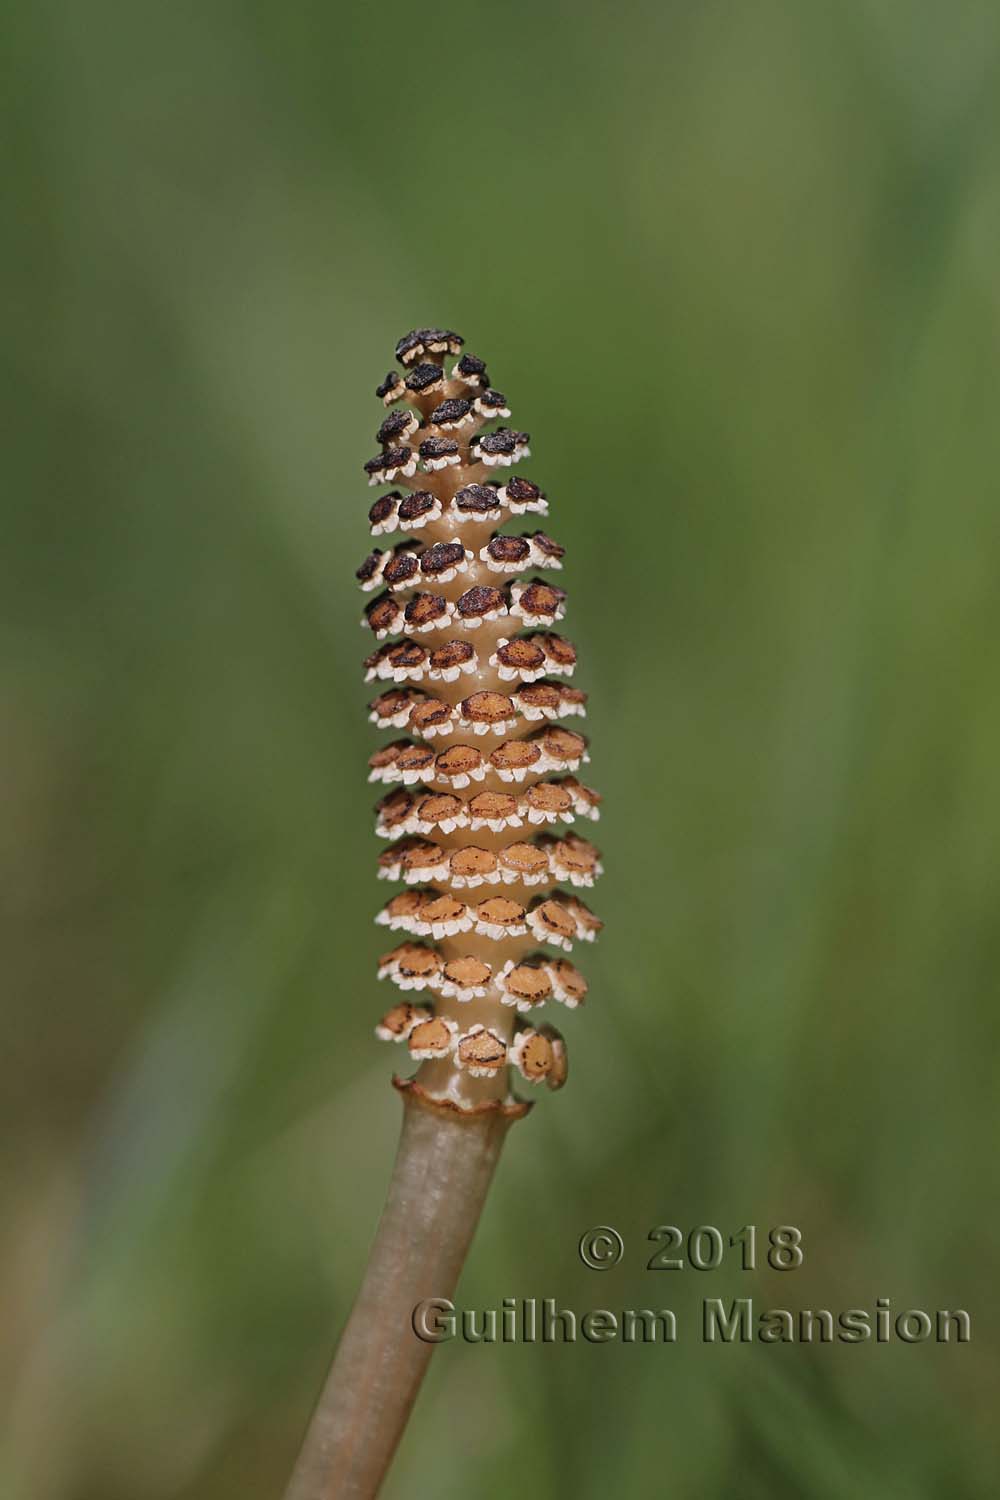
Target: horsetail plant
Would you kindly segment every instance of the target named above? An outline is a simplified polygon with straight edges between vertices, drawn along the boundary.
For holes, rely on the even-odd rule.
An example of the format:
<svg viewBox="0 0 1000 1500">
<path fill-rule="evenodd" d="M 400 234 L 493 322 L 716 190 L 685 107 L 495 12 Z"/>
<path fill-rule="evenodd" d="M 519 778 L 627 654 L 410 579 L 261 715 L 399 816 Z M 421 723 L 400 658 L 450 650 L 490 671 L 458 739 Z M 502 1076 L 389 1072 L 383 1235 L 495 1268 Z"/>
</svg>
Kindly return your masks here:
<svg viewBox="0 0 1000 1500">
<path fill-rule="evenodd" d="M 416 1304 L 453 1293 L 508 1127 L 531 1107 L 511 1087 L 512 1072 L 530 1084 L 561 1088 L 568 1070 L 562 1036 L 533 1016 L 550 999 L 573 1009 L 585 999 L 586 981 L 565 955 L 602 926 L 577 894 L 601 873 L 597 852 L 575 826 L 597 818 L 599 797 L 575 775 L 588 759 L 584 737 L 559 722 L 585 713 L 585 694 L 569 684 L 577 660 L 573 644 L 552 629 L 564 617 L 564 591 L 524 572 L 561 569 L 564 550 L 541 529 L 515 534 L 499 530 L 508 519 L 546 517 L 546 494 L 516 470 L 529 455 L 528 434 L 507 427 L 508 399 L 491 385 L 484 365 L 453 331 L 420 328 L 401 338 L 395 353 L 403 372 L 389 372 L 376 391 L 388 411 L 376 434 L 382 451 L 364 466 L 371 485 L 398 485 L 375 500 L 368 513 L 374 538 L 398 537 L 387 549 L 376 546 L 356 572 L 361 588 L 372 595 L 362 622 L 377 643 L 365 663 L 368 681 L 379 685 L 369 716 L 377 728 L 407 731 L 372 755 L 370 780 L 387 788 L 376 808 L 380 878 L 403 883 L 375 919 L 399 941 L 381 958 L 379 972 L 402 992 L 375 1028 L 377 1036 L 404 1049 L 418 1066 L 414 1075 L 392 1079 L 405 1105 L 402 1132 L 386 1204 L 363 1280 L 287 1492 L 286 1500 L 356 1500 L 376 1494 L 403 1430 L 432 1349 L 410 1326 Z"/>
</svg>

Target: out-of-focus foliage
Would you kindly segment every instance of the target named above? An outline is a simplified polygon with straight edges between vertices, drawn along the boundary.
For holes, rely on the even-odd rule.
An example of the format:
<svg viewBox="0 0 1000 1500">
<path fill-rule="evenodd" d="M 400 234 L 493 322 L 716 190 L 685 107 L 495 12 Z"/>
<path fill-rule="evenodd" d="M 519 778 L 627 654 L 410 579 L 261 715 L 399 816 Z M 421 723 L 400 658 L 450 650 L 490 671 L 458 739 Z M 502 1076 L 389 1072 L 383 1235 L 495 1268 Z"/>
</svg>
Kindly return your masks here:
<svg viewBox="0 0 1000 1500">
<path fill-rule="evenodd" d="M 439 320 L 463 330 L 535 439 L 529 472 L 549 489 L 591 707 L 595 783 L 605 791 L 604 941 L 586 956 L 593 1002 L 568 1023 L 572 1085 L 513 1132 L 461 1291 L 466 1306 L 551 1294 L 570 1307 L 674 1306 L 684 1331 L 677 1347 L 443 1347 L 385 1493 L 398 1497 L 803 1496 L 832 1500 L 996 1495 L 996 1324 L 1000 629 L 997 574 L 1000 13 L 989 3 L 532 4 L 403 6 L 39 0 L 5 17 L 5 363 L 14 395 L 5 453 L 2 597 L 3 1134 L 0 1138 L 3 1494 L 11 1500 L 264 1500 L 278 1493 L 361 1268 L 389 1169 L 399 1108 L 373 1036 L 376 887 L 354 567 L 367 549 L 363 476 L 392 342 L 413 324 Z M 760 1305 L 968 1307 L 970 1346 L 705 1347 L 696 1336 L 699 1299 L 752 1294 Z M 646 1273 L 651 1225 L 740 1225 L 801 1224 L 807 1259 L 798 1273 Z M 575 1258 L 579 1233 L 607 1221 L 627 1239 L 624 1265 L 600 1277 Z"/>
</svg>

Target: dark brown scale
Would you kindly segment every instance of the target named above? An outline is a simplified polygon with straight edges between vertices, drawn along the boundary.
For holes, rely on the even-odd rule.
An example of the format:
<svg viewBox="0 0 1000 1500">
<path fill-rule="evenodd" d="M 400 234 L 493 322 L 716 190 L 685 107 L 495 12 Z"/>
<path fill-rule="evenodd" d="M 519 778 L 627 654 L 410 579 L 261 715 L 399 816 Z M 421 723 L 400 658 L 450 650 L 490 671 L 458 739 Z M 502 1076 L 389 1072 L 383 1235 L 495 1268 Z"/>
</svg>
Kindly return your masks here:
<svg viewBox="0 0 1000 1500">
<path fill-rule="evenodd" d="M 565 555 L 566 548 L 556 542 L 544 532 L 536 531 L 531 539 L 536 547 L 545 557 L 560 561 Z"/>
<path fill-rule="evenodd" d="M 412 458 L 412 451 L 407 445 L 388 449 L 382 454 L 366 462 L 363 470 L 370 476 L 393 469 L 400 469 L 406 466 Z"/>
<path fill-rule="evenodd" d="M 374 632 L 390 631 L 396 628 L 402 616 L 399 604 L 387 594 L 381 595 L 366 608 L 365 614 L 368 625 Z"/>
<path fill-rule="evenodd" d="M 417 593 L 409 600 L 405 609 L 405 621 L 413 627 L 418 627 L 448 618 L 448 602 L 442 597 L 427 593 Z"/>
<path fill-rule="evenodd" d="M 388 444 L 415 429 L 418 424 L 416 419 L 412 413 L 402 410 L 396 410 L 386 417 L 377 430 L 376 439 L 380 444 Z"/>
<path fill-rule="evenodd" d="M 524 613 L 535 615 L 548 615 L 554 617 L 566 597 L 565 591 L 536 579 L 520 592 L 518 600 L 519 606 Z"/>
<path fill-rule="evenodd" d="M 439 365 L 428 363 L 420 363 L 408 375 L 405 382 L 406 388 L 417 394 L 422 394 L 443 383 L 443 373 Z"/>
<path fill-rule="evenodd" d="M 464 592 L 457 601 L 457 612 L 463 618 L 469 619 L 484 616 L 491 611 L 504 609 L 506 601 L 503 592 L 494 586 L 478 585 Z"/>
<path fill-rule="evenodd" d="M 526 684 L 520 689 L 518 695 L 520 703 L 529 707 L 558 712 L 561 703 L 562 689 L 556 685 L 545 682 L 538 682 L 533 684 Z"/>
<path fill-rule="evenodd" d="M 423 573 L 430 576 L 442 573 L 465 562 L 465 550 L 460 542 L 437 542 L 422 555 L 420 565 Z"/>
<path fill-rule="evenodd" d="M 394 513 L 401 497 L 398 491 L 394 491 L 375 500 L 371 506 L 368 513 L 370 523 L 374 526 L 381 524 L 388 520 Z"/>
<path fill-rule="evenodd" d="M 527 440 L 528 435 L 519 433 L 507 428 L 501 428 L 494 432 L 477 438 L 473 442 L 474 450 L 492 455 L 511 455 L 519 445 Z"/>
<path fill-rule="evenodd" d="M 399 517 L 401 521 L 406 522 L 416 520 L 425 515 L 433 509 L 437 503 L 437 497 L 428 491 L 420 490 L 409 494 L 402 499 L 399 505 Z"/>
<path fill-rule="evenodd" d="M 560 666 L 574 666 L 577 659 L 576 649 L 570 641 L 556 634 L 548 633 L 538 638 L 546 656 Z"/>
<path fill-rule="evenodd" d="M 430 656 L 430 664 L 436 670 L 448 670 L 455 667 L 459 667 L 474 659 L 475 651 L 471 644 L 465 641 L 451 640 L 434 649 Z"/>
<path fill-rule="evenodd" d="M 410 742 L 405 740 L 398 740 L 377 749 L 369 758 L 368 765 L 373 770 L 379 770 L 395 764 L 403 750 L 408 747 Z"/>
<path fill-rule="evenodd" d="M 529 555 L 531 550 L 529 541 L 523 537 L 507 535 L 497 535 L 491 539 L 486 549 L 489 556 L 496 562 L 506 564 L 517 564 L 524 561 Z"/>
<path fill-rule="evenodd" d="M 403 789 L 397 789 L 379 802 L 376 806 L 376 811 L 386 829 L 390 830 L 405 822 L 413 808 L 413 799 L 409 792 Z"/>
<path fill-rule="evenodd" d="M 422 733 L 432 728 L 437 728 L 450 722 L 454 711 L 452 705 L 439 699 L 429 699 L 418 704 L 411 710 L 408 722 L 414 733 Z"/>
<path fill-rule="evenodd" d="M 384 553 L 380 550 L 375 548 L 365 559 L 354 575 L 362 583 L 367 582 L 377 575 Z"/>
<path fill-rule="evenodd" d="M 379 695 L 368 705 L 369 711 L 381 719 L 389 719 L 408 708 L 412 708 L 424 702 L 426 695 L 415 689 L 401 689 L 389 690 Z"/>
<path fill-rule="evenodd" d="M 432 412 L 429 419 L 431 423 L 436 424 L 459 422 L 471 412 L 471 404 L 468 400 L 461 398 L 453 398 L 444 401 Z"/>
<path fill-rule="evenodd" d="M 410 771 L 427 769 L 433 762 L 434 753 L 426 746 L 406 743 L 396 758 L 396 763 L 400 771 Z"/>
<path fill-rule="evenodd" d="M 459 360 L 456 367 L 456 373 L 467 379 L 480 378 L 485 384 L 487 373 L 487 367 L 484 361 L 471 353 L 465 353 Z"/>
<path fill-rule="evenodd" d="M 425 647 L 417 642 L 406 641 L 391 644 L 384 649 L 386 658 L 395 668 L 414 668 L 422 664 L 426 661 L 428 653 Z"/>
<path fill-rule="evenodd" d="M 391 370 L 377 387 L 375 392 L 376 396 L 383 400 L 392 392 L 403 389 L 403 382 L 399 373 Z"/>
<path fill-rule="evenodd" d="M 453 439 L 437 437 L 430 437 L 422 441 L 419 446 L 420 457 L 424 459 L 437 459 L 459 453 L 459 443 Z"/>
<path fill-rule="evenodd" d="M 397 360 L 404 365 L 411 363 L 413 359 L 419 358 L 426 352 L 447 352 L 457 356 L 465 340 L 457 333 L 451 330 L 436 328 L 424 328 L 411 331 L 397 342 L 395 353 Z"/>
<path fill-rule="evenodd" d="M 496 486 L 472 484 L 462 488 L 456 492 L 453 502 L 458 511 L 469 514 L 487 514 L 500 508 Z"/>
<path fill-rule="evenodd" d="M 400 551 L 395 553 L 386 564 L 382 575 L 385 583 L 392 587 L 398 587 L 412 579 L 418 575 L 420 566 L 418 557 L 414 555 L 412 551 Z"/>
<path fill-rule="evenodd" d="M 481 405 L 486 408 L 499 409 L 506 409 L 509 405 L 507 399 L 504 394 L 494 389 L 490 388 L 482 392 L 478 399 Z"/>
<path fill-rule="evenodd" d="M 526 638 L 516 638 L 508 641 L 497 649 L 497 658 L 502 665 L 512 670 L 523 671 L 534 671 L 544 666 L 545 654 L 540 646 Z"/>
</svg>

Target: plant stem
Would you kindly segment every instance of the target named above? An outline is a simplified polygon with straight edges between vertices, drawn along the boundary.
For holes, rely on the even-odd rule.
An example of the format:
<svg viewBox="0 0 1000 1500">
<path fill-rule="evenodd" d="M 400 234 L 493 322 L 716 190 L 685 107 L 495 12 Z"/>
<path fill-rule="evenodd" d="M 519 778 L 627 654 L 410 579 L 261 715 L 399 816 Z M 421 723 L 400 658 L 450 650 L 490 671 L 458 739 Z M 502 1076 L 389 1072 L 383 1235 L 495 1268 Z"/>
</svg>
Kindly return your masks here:
<svg viewBox="0 0 1000 1500">
<path fill-rule="evenodd" d="M 471 1242 L 511 1116 L 498 1108 L 465 1115 L 424 1102 L 411 1091 L 404 1094 L 404 1121 L 384 1212 L 373 1243 L 364 1279 L 341 1339 L 284 1499 L 290 1500 L 367 1500 L 377 1494 L 404 1428 L 434 1346 L 416 1335 L 411 1324 L 415 1305 L 427 1298 L 451 1298 Z"/>
</svg>

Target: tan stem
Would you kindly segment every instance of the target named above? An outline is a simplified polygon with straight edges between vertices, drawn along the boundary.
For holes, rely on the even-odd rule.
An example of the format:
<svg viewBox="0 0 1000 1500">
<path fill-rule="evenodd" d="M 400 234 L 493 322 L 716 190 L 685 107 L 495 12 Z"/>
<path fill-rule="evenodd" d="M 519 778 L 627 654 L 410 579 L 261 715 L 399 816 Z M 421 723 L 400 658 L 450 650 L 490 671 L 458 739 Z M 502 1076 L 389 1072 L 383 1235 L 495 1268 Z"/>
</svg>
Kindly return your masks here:
<svg viewBox="0 0 1000 1500">
<path fill-rule="evenodd" d="M 498 1108 L 467 1116 L 406 1096 L 401 1136 L 386 1204 L 372 1247 L 366 1272 L 309 1427 L 284 1500 L 367 1500 L 377 1494 L 417 1395 L 433 1346 L 413 1332 L 414 1309 L 428 1298 L 452 1298 L 511 1118 Z"/>
</svg>

